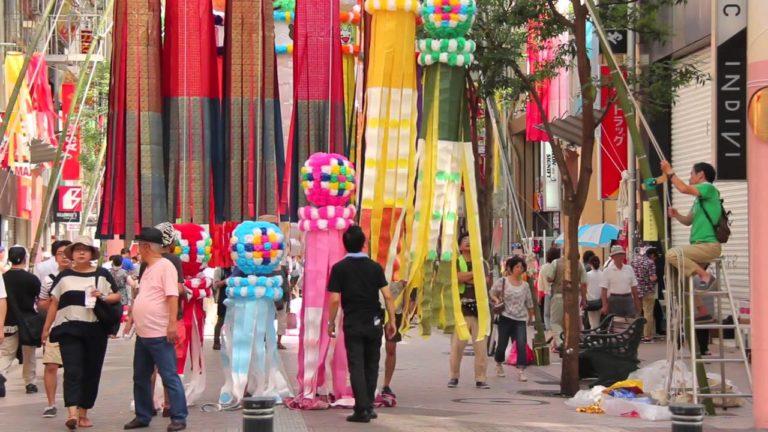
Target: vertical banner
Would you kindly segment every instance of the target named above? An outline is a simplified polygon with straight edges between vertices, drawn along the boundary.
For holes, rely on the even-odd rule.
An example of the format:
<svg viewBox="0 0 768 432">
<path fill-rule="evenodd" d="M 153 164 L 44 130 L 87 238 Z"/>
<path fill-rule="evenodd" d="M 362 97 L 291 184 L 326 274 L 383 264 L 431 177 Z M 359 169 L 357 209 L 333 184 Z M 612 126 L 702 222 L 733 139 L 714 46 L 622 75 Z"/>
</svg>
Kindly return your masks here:
<svg viewBox="0 0 768 432">
<path fill-rule="evenodd" d="M 716 84 L 715 88 L 716 108 L 716 147 L 718 179 L 723 180 L 746 180 L 747 149 L 746 116 L 747 110 L 747 0 L 718 0 L 716 8 Z"/>
<path fill-rule="evenodd" d="M 542 185 L 541 189 L 543 197 L 541 208 L 542 211 L 554 211 L 556 212 L 560 210 L 560 177 L 558 169 L 550 142 L 542 142 L 541 159 Z"/>
<path fill-rule="evenodd" d="M 600 173 L 600 199 L 615 199 L 618 193 L 623 171 L 627 170 L 628 144 L 628 134 L 627 123 L 623 111 L 618 103 L 612 102 L 608 112 L 601 124 Z M 602 65 L 601 70 L 602 82 L 600 100 L 603 111 L 609 102 L 616 97 L 616 91 L 612 86 L 605 83 L 610 83 L 610 76 L 611 72 L 608 66 Z"/>
<path fill-rule="evenodd" d="M 63 150 L 64 162 L 61 179 L 64 181 L 76 181 L 80 180 L 80 164 L 79 159 L 81 144 L 81 138 L 79 126 L 75 132 L 67 135 L 67 140 Z M 63 83 L 61 89 L 62 113 L 62 120 L 66 120 L 64 117 L 68 114 L 75 95 L 75 83 Z M 71 127 L 75 127 L 71 123 Z"/>
</svg>

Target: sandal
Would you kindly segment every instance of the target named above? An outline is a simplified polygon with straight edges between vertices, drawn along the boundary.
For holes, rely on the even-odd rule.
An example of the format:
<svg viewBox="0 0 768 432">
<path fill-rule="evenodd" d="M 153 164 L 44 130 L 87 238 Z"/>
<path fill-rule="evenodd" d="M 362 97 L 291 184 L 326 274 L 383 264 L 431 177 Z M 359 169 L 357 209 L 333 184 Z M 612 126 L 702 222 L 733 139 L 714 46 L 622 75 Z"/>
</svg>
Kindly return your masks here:
<svg viewBox="0 0 768 432">
<path fill-rule="evenodd" d="M 73 417 L 71 417 L 66 420 L 65 425 L 69 430 L 76 430 L 78 425 L 78 419 Z"/>
</svg>

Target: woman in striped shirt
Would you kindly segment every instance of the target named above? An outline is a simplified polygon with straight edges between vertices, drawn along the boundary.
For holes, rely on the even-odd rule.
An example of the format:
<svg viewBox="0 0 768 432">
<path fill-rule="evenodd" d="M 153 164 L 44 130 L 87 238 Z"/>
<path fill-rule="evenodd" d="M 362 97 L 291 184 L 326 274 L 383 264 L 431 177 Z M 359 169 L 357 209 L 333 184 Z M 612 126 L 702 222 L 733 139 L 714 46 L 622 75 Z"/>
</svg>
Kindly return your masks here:
<svg viewBox="0 0 768 432">
<path fill-rule="evenodd" d="M 101 372 L 106 351 L 108 337 L 107 332 L 99 322 L 94 311 L 95 301 L 103 301 L 110 304 L 119 303 L 121 297 L 110 272 L 105 269 L 92 265 L 92 261 L 99 256 L 99 251 L 88 237 L 80 237 L 76 242 L 66 248 L 65 254 L 73 263 L 73 267 L 59 273 L 54 282 L 51 293 L 51 300 L 43 333 L 44 341 L 50 332 L 50 340 L 59 343 L 64 370 L 64 399 L 69 415 L 65 424 L 71 431 L 79 427 L 93 427 L 92 423 L 87 416 L 87 411 L 93 407 L 97 396 Z"/>
</svg>

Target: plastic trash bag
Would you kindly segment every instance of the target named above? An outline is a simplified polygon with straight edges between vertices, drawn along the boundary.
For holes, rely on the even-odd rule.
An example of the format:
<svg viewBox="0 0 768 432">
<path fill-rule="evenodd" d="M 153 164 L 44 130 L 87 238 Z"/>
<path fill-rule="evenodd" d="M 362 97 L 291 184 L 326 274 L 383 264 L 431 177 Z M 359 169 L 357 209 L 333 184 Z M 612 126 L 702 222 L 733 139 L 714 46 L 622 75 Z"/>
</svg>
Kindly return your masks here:
<svg viewBox="0 0 768 432">
<path fill-rule="evenodd" d="M 602 399 L 605 387 L 601 386 L 596 386 L 590 389 L 578 391 L 573 397 L 565 401 L 565 404 L 570 407 L 577 408 L 593 405 Z"/>
<path fill-rule="evenodd" d="M 611 397 L 606 395 L 603 400 L 601 405 L 607 415 L 630 417 L 638 417 L 644 420 L 653 421 L 666 421 L 671 420 L 671 414 L 668 407 L 649 404 L 646 398 L 639 400 L 630 400 Z"/>
</svg>

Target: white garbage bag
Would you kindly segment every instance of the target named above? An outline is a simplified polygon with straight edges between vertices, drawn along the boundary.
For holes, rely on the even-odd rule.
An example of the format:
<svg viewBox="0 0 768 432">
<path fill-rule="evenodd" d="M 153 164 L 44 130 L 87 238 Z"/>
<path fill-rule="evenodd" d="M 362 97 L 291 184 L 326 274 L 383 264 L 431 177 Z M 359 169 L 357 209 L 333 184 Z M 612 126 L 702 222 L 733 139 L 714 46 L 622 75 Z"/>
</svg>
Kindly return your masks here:
<svg viewBox="0 0 768 432">
<path fill-rule="evenodd" d="M 591 389 L 578 391 L 575 396 L 565 401 L 565 405 L 575 408 L 584 407 L 592 405 L 598 402 L 603 396 L 603 391 L 607 388 L 603 386 L 596 386 Z"/>
</svg>

